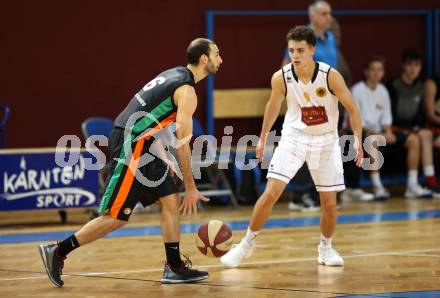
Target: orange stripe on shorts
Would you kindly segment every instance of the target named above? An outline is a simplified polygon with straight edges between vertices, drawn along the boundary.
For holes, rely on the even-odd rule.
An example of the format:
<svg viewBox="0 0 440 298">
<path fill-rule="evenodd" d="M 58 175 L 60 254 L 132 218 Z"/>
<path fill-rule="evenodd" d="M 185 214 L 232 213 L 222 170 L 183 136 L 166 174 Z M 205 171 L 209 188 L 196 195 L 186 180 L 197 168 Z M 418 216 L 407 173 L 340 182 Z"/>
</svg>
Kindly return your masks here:
<svg viewBox="0 0 440 298">
<path fill-rule="evenodd" d="M 121 208 L 123 205 L 128 195 L 132 185 L 135 177 L 134 174 L 137 170 L 144 143 L 145 140 L 149 140 L 154 134 L 154 133 L 170 124 L 175 121 L 176 117 L 176 113 L 173 113 L 168 117 L 164 119 L 144 136 L 144 137 L 137 141 L 133 154 L 130 160 L 129 167 L 127 170 L 120 188 L 112 206 L 110 210 L 110 214 L 112 218 L 117 218 Z"/>
<path fill-rule="evenodd" d="M 133 183 L 135 170 L 136 172 L 140 160 L 140 156 L 142 152 L 144 142 L 143 138 L 137 142 L 134 151 L 129 163 L 129 167 L 126 172 L 119 190 L 114 202 L 112 205 L 110 212 L 111 217 L 117 218 L 118 214 L 126 199 Z"/>
</svg>

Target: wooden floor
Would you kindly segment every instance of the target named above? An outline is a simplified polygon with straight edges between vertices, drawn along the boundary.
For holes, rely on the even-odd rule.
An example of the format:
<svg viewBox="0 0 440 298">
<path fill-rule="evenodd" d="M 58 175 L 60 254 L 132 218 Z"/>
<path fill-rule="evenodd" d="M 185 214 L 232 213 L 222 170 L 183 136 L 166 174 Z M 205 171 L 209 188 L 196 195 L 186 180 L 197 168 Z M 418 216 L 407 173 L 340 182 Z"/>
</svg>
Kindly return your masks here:
<svg viewBox="0 0 440 298">
<path fill-rule="evenodd" d="M 217 259 L 206 258 L 197 251 L 194 234 L 182 234 L 182 251 L 190 254 L 195 267 L 208 270 L 211 276 L 206 282 L 189 285 L 161 285 L 160 280 L 163 268 L 164 251 L 161 236 L 142 236 L 105 238 L 74 251 L 66 261 L 64 271 L 65 287 L 56 289 L 48 279 L 37 251 L 38 242 L 7 244 L 0 245 L 0 297 L 204 297 L 333 297 L 357 294 L 440 290 L 440 218 L 414 219 L 377 222 L 339 223 L 333 243 L 345 259 L 345 267 L 328 267 L 316 265 L 316 248 L 320 234 L 318 226 L 275 228 L 268 228 L 259 236 L 257 251 L 238 269 L 224 269 Z M 88 219 L 83 210 L 69 212 L 70 220 L 68 225 L 59 225 L 56 211 L 25 212 L 0 214 L 0 239 L 6 239 L 11 234 L 39 233 L 49 231 L 75 230 Z M 388 212 L 409 211 L 415 214 L 420 210 L 440 210 L 440 200 L 415 200 L 393 199 L 385 203 L 349 203 L 343 205 L 340 215 L 374 213 L 379 217 Z M 248 206 L 234 210 L 227 207 L 209 207 L 196 218 L 183 219 L 182 223 L 200 224 L 210 219 L 229 221 L 248 220 L 251 210 Z M 155 226 L 159 224 L 159 214 L 142 212 L 132 216 L 129 227 Z M 286 202 L 276 206 L 272 218 L 315 217 L 320 213 L 304 213 L 288 211 Z M 245 230 L 236 230 L 234 234 L 234 242 L 239 242 Z M 392 297 L 406 297 L 395 293 Z M 39 223 L 33 226 L 30 222 Z"/>
</svg>

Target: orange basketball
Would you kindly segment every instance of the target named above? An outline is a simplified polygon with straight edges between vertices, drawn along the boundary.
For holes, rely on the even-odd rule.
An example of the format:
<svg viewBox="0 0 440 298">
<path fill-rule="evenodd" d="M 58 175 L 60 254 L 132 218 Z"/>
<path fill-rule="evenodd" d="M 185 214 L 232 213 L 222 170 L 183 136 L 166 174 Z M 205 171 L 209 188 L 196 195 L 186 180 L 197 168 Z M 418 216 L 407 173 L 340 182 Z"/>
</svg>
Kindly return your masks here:
<svg viewBox="0 0 440 298">
<path fill-rule="evenodd" d="M 196 240 L 197 246 L 201 253 L 210 257 L 220 257 L 227 253 L 230 249 L 232 244 L 232 231 L 229 226 L 221 221 L 217 220 L 211 220 L 206 224 L 201 225 L 198 231 Z"/>
</svg>

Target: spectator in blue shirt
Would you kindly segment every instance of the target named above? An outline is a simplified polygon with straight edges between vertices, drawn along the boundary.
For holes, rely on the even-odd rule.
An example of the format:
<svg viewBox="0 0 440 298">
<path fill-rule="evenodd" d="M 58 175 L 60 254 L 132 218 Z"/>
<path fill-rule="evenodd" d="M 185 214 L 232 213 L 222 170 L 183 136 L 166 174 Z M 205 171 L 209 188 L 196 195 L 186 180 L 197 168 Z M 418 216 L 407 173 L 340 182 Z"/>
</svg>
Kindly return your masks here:
<svg viewBox="0 0 440 298">
<path fill-rule="evenodd" d="M 339 55 L 336 40 L 334 34 L 329 31 L 332 19 L 331 8 L 330 4 L 326 1 L 322 0 L 316 0 L 308 8 L 309 19 L 310 21 L 310 26 L 315 33 L 317 38 L 315 49 L 314 60 L 323 62 L 336 69 L 338 63 Z M 284 65 L 291 62 L 286 48 L 283 64 Z"/>
</svg>

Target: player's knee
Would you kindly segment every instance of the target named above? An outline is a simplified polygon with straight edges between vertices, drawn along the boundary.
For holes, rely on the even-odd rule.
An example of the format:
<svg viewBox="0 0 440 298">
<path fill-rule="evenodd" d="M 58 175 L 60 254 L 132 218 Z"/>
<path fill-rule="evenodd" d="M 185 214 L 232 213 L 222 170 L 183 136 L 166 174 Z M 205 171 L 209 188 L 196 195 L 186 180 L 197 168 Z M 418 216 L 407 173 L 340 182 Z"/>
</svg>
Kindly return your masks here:
<svg viewBox="0 0 440 298">
<path fill-rule="evenodd" d="M 127 223 L 127 221 L 119 220 L 120 219 L 115 219 L 115 222 L 113 226 L 114 226 L 114 230 L 124 227 Z"/>
<path fill-rule="evenodd" d="M 325 212 L 336 212 L 336 202 L 335 202 L 328 201 L 323 204 L 320 205 L 324 205 L 320 207 L 323 208 Z"/>
<path fill-rule="evenodd" d="M 321 203 L 321 207 L 326 210 L 336 210 L 336 200 L 332 200 L 331 199 L 327 200 L 323 200 Z"/>
<path fill-rule="evenodd" d="M 179 214 L 180 202 L 180 198 L 176 195 L 171 195 L 173 196 L 168 196 L 160 199 L 159 201 L 161 205 L 162 212 L 169 212 L 174 214 L 175 213 Z"/>
<path fill-rule="evenodd" d="M 409 149 L 415 149 L 415 150 L 419 149 L 420 145 L 420 143 L 419 139 L 415 134 L 411 134 L 407 139 L 406 144 Z"/>
<path fill-rule="evenodd" d="M 179 214 L 179 210 L 180 206 L 177 204 L 162 204 L 161 207 L 162 213 L 168 213 L 175 214 Z"/>
<path fill-rule="evenodd" d="M 107 228 L 109 231 L 113 231 L 123 227 L 127 224 L 127 221 L 125 221 L 107 216 L 106 220 L 107 222 Z"/>
<path fill-rule="evenodd" d="M 264 202 L 270 204 L 275 204 L 276 202 L 279 198 L 281 194 L 280 192 L 279 192 L 275 189 L 266 189 L 262 198 L 263 198 Z"/>
</svg>

